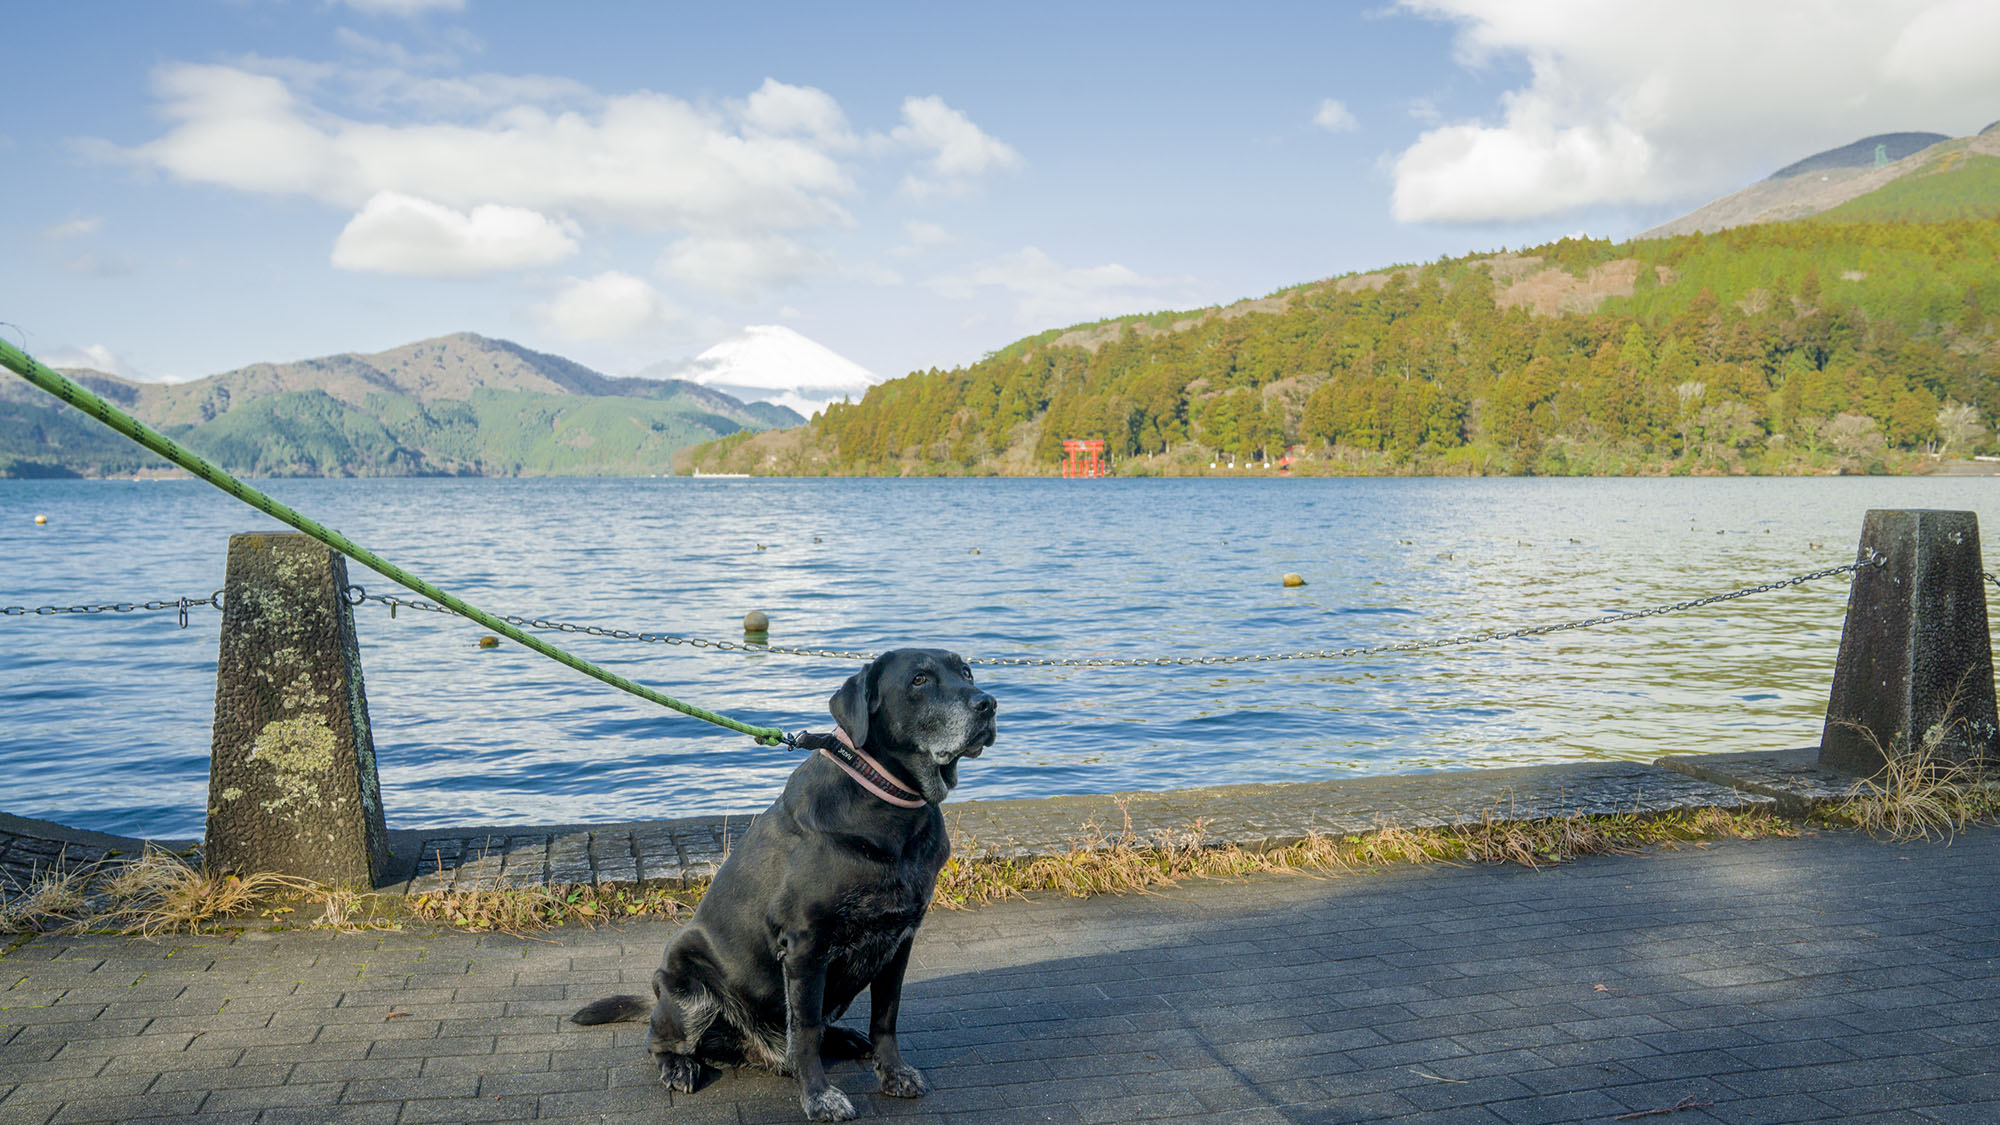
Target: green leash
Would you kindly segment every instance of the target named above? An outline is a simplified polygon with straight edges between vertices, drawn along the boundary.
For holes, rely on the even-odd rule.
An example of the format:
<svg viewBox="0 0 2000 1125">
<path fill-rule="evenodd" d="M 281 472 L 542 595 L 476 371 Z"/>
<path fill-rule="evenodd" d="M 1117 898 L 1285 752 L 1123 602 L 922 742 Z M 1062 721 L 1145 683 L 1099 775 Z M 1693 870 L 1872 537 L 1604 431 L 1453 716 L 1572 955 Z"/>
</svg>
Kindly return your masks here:
<svg viewBox="0 0 2000 1125">
<path fill-rule="evenodd" d="M 295 528 L 348 557 L 407 588 L 538 653 L 607 684 L 672 710 L 750 736 L 765 746 L 789 743 L 783 730 L 746 724 L 674 699 L 549 644 L 427 582 L 253 488 L 7 343 L 0 339 L 0 363 L 34 385 L 243 502 Z"/>
</svg>

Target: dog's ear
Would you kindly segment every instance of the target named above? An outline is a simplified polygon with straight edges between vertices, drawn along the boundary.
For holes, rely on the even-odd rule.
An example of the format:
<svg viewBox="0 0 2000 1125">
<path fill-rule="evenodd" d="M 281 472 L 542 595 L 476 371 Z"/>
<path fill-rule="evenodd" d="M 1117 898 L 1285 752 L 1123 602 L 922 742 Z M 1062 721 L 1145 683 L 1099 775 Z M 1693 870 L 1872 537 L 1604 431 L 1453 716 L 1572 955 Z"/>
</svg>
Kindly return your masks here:
<svg viewBox="0 0 2000 1125">
<path fill-rule="evenodd" d="M 854 745 L 861 746 L 866 744 L 870 718 L 875 706 L 874 678 L 871 674 L 874 667 L 872 663 L 850 677 L 829 701 L 829 709 L 837 724 L 847 732 Z"/>
</svg>

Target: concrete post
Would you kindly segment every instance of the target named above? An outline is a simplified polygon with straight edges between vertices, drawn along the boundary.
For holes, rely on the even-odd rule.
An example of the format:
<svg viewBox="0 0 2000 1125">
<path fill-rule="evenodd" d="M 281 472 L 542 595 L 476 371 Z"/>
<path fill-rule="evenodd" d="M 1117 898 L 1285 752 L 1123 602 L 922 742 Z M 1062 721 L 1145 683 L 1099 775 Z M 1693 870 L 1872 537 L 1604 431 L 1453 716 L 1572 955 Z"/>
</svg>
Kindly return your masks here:
<svg viewBox="0 0 2000 1125">
<path fill-rule="evenodd" d="M 1866 514 L 1858 558 L 1866 560 L 1879 550 L 1887 563 L 1855 572 L 1819 755 L 1821 765 L 1860 775 L 1873 775 L 1885 767 L 1887 754 L 1903 754 L 1921 746 L 1930 732 L 1942 725 L 1934 756 L 1943 764 L 2000 761 L 1991 648 L 1976 514 L 1968 511 L 1872 510 Z"/>
<path fill-rule="evenodd" d="M 237 534 L 230 538 L 219 659 L 204 859 L 211 869 L 282 873 L 339 885 L 372 886 L 386 871 L 390 859 L 351 608 L 342 595 L 347 586 L 344 557 L 306 536 L 294 534 Z"/>
</svg>

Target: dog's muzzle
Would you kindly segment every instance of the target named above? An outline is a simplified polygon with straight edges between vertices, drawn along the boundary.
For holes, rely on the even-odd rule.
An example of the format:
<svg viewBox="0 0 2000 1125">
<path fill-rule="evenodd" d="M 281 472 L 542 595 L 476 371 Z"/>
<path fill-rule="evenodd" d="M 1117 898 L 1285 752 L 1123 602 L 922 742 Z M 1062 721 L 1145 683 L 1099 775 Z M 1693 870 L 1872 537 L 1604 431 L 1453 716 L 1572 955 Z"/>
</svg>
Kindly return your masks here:
<svg viewBox="0 0 2000 1125">
<path fill-rule="evenodd" d="M 958 744 L 956 749 L 940 754 L 933 752 L 933 758 L 941 766 L 952 765 L 962 758 L 975 758 L 980 756 L 984 748 L 993 744 L 997 736 L 997 701 L 988 693 L 976 692 L 969 701 L 967 729 L 964 737 L 956 740 Z"/>
</svg>

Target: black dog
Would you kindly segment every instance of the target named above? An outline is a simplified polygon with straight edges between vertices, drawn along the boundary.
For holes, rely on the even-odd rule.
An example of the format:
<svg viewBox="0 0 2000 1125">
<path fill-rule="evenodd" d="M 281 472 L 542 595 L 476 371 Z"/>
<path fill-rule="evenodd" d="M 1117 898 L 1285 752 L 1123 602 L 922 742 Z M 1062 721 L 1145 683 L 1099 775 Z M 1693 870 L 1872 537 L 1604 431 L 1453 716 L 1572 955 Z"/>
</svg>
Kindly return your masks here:
<svg viewBox="0 0 2000 1125">
<path fill-rule="evenodd" d="M 706 1066 L 763 1065 L 799 1078 L 803 1110 L 810 1120 L 844 1121 L 856 1115 L 851 1102 L 827 1080 L 822 1058 L 872 1058 L 884 1094 L 910 1098 L 928 1093 L 929 1083 L 901 1057 L 895 1033 L 901 990 L 913 943 L 950 846 L 938 804 L 956 784 L 958 759 L 978 756 L 995 738 L 996 701 L 976 686 L 962 658 L 938 649 L 904 649 L 882 654 L 844 684 L 830 701 L 830 711 L 852 746 L 833 742 L 798 767 L 775 803 L 754 822 L 717 873 L 690 923 L 671 940 L 653 980 L 649 1048 L 671 1088 L 691 1093 Z M 617 996 L 594 1002 L 571 1017 L 579 1025 L 635 1019 L 649 1007 L 642 996 Z M 864 986 L 870 989 L 869 1037 L 832 1026 Z"/>
</svg>

